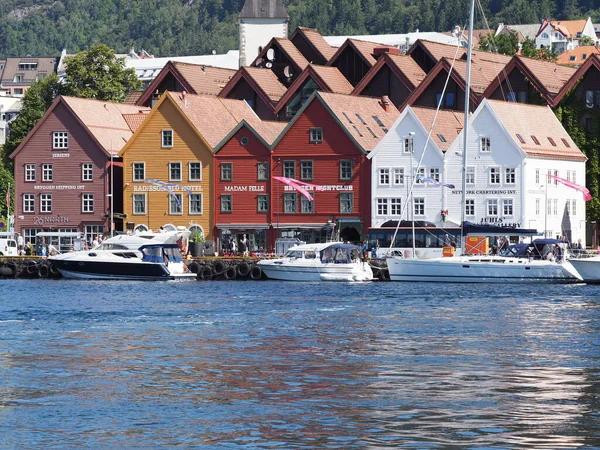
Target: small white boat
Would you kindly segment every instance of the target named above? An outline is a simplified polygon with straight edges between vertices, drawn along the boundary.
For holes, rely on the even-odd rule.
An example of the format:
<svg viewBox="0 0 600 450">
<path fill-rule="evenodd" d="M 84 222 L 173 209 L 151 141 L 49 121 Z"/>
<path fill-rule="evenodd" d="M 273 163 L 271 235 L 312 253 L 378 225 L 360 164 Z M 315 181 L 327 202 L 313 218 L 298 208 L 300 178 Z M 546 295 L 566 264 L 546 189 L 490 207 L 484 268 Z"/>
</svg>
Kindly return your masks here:
<svg viewBox="0 0 600 450">
<path fill-rule="evenodd" d="M 283 258 L 267 260 L 262 260 L 257 263 L 268 278 L 289 281 L 369 281 L 373 279 L 373 272 L 368 262 L 361 259 L 361 250 L 358 246 L 336 242 L 305 244 L 296 246 L 289 249 Z"/>
<path fill-rule="evenodd" d="M 590 284 L 596 284 L 600 283 L 600 256 L 587 256 L 585 253 L 577 256 L 572 255 L 568 260 L 578 272 L 584 282 Z"/>
<path fill-rule="evenodd" d="M 182 258 L 178 243 L 180 239 L 185 238 L 185 232 L 173 231 L 174 232 L 156 233 L 147 232 L 130 235 L 118 235 L 107 239 L 91 250 L 85 250 L 60 254 L 48 258 L 51 263 L 65 278 L 88 279 L 159 280 L 186 279 L 193 279 L 197 275 L 189 271 Z"/>
</svg>

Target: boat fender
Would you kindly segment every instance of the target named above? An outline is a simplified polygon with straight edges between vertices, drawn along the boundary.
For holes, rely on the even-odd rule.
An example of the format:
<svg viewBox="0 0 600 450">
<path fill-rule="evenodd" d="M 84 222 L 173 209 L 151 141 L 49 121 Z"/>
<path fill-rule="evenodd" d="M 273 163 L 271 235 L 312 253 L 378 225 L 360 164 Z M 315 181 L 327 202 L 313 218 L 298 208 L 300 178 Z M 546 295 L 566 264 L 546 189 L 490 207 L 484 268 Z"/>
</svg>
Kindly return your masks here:
<svg viewBox="0 0 600 450">
<path fill-rule="evenodd" d="M 390 279 L 389 270 L 387 269 L 380 269 L 379 277 L 381 281 L 389 281 Z"/>
<path fill-rule="evenodd" d="M 36 274 L 38 270 L 37 266 L 35 262 L 32 261 L 27 264 L 26 269 L 27 274 L 32 275 Z"/>
<path fill-rule="evenodd" d="M 190 272 L 197 274 L 198 274 L 200 269 L 200 265 L 198 262 L 194 261 L 187 266 Z"/>
<path fill-rule="evenodd" d="M 226 268 L 225 264 L 221 261 L 216 261 L 213 267 L 215 275 L 221 275 L 225 272 Z"/>
<path fill-rule="evenodd" d="M 12 261 L 9 261 L 4 265 L 11 270 L 11 274 L 6 276 L 10 277 L 16 277 L 18 272 L 18 268 L 16 262 Z"/>
<path fill-rule="evenodd" d="M 225 271 L 223 275 L 226 280 L 233 280 L 236 278 L 237 274 L 236 268 L 232 266 L 229 266 Z"/>
<path fill-rule="evenodd" d="M 262 277 L 262 270 L 259 266 L 255 265 L 253 265 L 250 269 L 249 275 L 252 280 L 260 280 Z"/>
<path fill-rule="evenodd" d="M 59 276 L 60 274 L 60 273 L 56 266 L 52 263 L 49 264 L 49 269 L 50 275 L 55 276 Z"/>
<path fill-rule="evenodd" d="M 44 265 L 40 265 L 38 268 L 38 274 L 40 278 L 47 278 L 49 275 L 49 270 L 48 266 Z"/>
<path fill-rule="evenodd" d="M 250 272 L 250 268 L 249 264 L 244 262 L 244 263 L 239 264 L 236 269 L 237 271 L 237 275 L 240 277 L 244 277 L 248 276 Z"/>
<path fill-rule="evenodd" d="M 208 280 L 212 279 L 213 274 L 210 266 L 202 266 L 204 267 L 200 268 L 198 274 L 200 279 L 204 280 Z"/>
</svg>

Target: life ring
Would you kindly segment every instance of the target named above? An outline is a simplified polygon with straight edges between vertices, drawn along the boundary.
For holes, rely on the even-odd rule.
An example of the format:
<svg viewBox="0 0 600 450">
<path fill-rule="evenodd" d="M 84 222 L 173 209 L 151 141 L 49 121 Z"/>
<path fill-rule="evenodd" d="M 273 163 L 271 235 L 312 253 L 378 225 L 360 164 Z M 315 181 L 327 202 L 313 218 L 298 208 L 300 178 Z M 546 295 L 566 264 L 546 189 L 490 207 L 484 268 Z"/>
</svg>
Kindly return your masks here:
<svg viewBox="0 0 600 450">
<path fill-rule="evenodd" d="M 199 267 L 198 275 L 200 279 L 204 280 L 208 280 L 212 279 L 213 275 L 213 274 L 212 270 L 210 266 L 204 266 L 200 268 Z"/>
<path fill-rule="evenodd" d="M 243 262 L 236 267 L 237 274 L 238 276 L 243 278 L 248 276 L 250 272 L 250 265 L 247 263 Z"/>
<path fill-rule="evenodd" d="M 237 271 L 235 267 L 233 266 L 231 266 L 227 268 L 223 274 L 224 278 L 227 280 L 234 280 L 237 276 Z"/>
<path fill-rule="evenodd" d="M 389 270 L 387 269 L 380 269 L 380 272 L 379 277 L 381 281 L 389 281 L 390 279 Z"/>
<path fill-rule="evenodd" d="M 200 265 L 198 262 L 194 261 L 187 266 L 190 272 L 197 274 L 199 273 L 200 269 Z"/>
<path fill-rule="evenodd" d="M 226 267 L 225 263 L 221 261 L 216 261 L 213 266 L 214 272 L 216 276 L 220 275 L 224 273 L 226 269 Z"/>
<path fill-rule="evenodd" d="M 249 275 L 252 280 L 260 280 L 262 277 L 262 270 L 259 266 L 255 265 L 253 265 L 250 269 Z"/>
<path fill-rule="evenodd" d="M 38 267 L 38 276 L 41 278 L 46 278 L 48 277 L 50 272 L 48 266 L 43 264 Z"/>
</svg>

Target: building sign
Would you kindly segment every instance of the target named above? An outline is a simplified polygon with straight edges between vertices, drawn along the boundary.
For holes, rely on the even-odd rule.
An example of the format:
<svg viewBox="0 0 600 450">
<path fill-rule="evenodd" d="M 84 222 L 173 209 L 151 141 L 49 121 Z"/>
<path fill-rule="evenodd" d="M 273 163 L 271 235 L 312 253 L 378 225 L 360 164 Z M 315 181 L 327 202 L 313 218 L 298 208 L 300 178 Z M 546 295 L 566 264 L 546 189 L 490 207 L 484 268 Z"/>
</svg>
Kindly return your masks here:
<svg viewBox="0 0 600 450">
<path fill-rule="evenodd" d="M 169 188 L 171 191 L 175 192 L 198 191 L 204 191 L 201 185 L 184 186 L 180 186 L 168 184 L 164 185 Z M 160 191 L 164 192 L 165 188 L 161 186 L 153 185 L 133 185 L 133 192 L 143 192 Z"/>
<path fill-rule="evenodd" d="M 36 190 L 85 190 L 85 185 L 52 185 L 48 184 L 50 185 L 35 185 L 34 188 Z"/>
<path fill-rule="evenodd" d="M 318 187 L 308 186 L 302 186 L 304 190 L 309 191 L 353 191 L 353 185 L 319 185 Z M 283 190 L 290 191 L 295 190 L 292 186 L 285 186 Z"/>
<path fill-rule="evenodd" d="M 224 191 L 227 192 L 265 192 L 265 186 L 263 185 L 238 186 L 225 185 L 224 187 Z"/>
<path fill-rule="evenodd" d="M 70 157 L 70 154 L 68 153 L 53 153 L 52 156 L 52 158 L 66 158 Z"/>
<path fill-rule="evenodd" d="M 467 195 L 516 195 L 518 191 L 514 190 L 467 190 Z M 462 194 L 462 190 L 452 190 L 451 193 L 454 194 Z"/>
<path fill-rule="evenodd" d="M 522 223 L 512 222 L 508 222 L 510 219 L 503 217 L 486 217 L 480 219 L 480 225 L 494 225 L 507 228 L 520 228 Z"/>
<path fill-rule="evenodd" d="M 33 221 L 34 225 L 38 225 L 59 224 L 64 224 L 69 223 L 69 218 L 65 216 L 56 215 L 58 216 L 34 216 Z"/>
</svg>

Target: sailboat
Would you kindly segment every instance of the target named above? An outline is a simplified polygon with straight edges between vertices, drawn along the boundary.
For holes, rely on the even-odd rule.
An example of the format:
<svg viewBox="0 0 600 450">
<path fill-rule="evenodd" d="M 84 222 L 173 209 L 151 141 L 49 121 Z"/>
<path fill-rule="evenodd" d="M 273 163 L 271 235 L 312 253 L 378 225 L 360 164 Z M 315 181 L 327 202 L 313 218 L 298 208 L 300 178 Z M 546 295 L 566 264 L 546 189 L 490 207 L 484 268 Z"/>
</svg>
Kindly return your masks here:
<svg viewBox="0 0 600 450">
<path fill-rule="evenodd" d="M 442 282 L 469 283 L 571 283 L 580 282 L 582 278 L 568 260 L 560 262 L 543 259 L 489 255 L 460 255 L 429 259 L 405 258 L 398 256 L 386 259 L 391 281 Z M 464 244 L 465 234 L 464 225 L 466 221 L 465 209 L 467 188 L 466 181 L 469 108 L 469 98 L 471 75 L 471 59 L 473 36 L 474 6 L 474 0 L 471 0 L 469 26 L 465 96 L 464 121 L 463 135 L 464 143 L 462 155 L 462 224 L 463 228 L 461 249 L 467 249 Z"/>
</svg>

